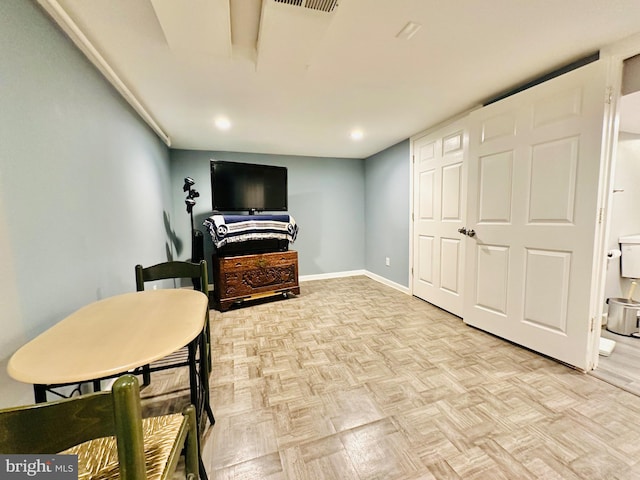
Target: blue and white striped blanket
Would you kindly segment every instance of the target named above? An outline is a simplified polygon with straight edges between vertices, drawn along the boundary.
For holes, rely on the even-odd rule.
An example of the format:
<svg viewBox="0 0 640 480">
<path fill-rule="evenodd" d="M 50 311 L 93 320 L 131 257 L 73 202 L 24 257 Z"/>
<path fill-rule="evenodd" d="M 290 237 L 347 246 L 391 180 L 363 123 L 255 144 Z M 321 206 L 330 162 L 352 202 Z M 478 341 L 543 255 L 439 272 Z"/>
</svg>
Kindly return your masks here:
<svg viewBox="0 0 640 480">
<path fill-rule="evenodd" d="M 281 215 L 213 215 L 207 218 L 203 224 L 208 230 L 217 249 L 229 243 L 240 242 L 250 240 L 275 239 L 287 240 L 293 244 L 297 236 L 298 228 L 293 217 L 287 214 Z"/>
</svg>

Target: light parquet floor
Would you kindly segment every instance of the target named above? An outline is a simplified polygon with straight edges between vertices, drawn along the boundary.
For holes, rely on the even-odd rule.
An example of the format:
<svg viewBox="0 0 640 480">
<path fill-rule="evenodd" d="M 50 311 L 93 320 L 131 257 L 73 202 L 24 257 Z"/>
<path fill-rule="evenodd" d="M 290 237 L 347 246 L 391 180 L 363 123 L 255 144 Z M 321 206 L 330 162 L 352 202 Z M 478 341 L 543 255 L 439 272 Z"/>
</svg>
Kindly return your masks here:
<svg viewBox="0 0 640 480">
<path fill-rule="evenodd" d="M 361 276 L 302 283 L 299 297 L 240 308 L 223 313 L 212 311 L 213 367 L 210 390 L 217 423 L 205 433 L 204 460 L 211 479 L 360 479 L 640 479 L 640 398 L 594 378 L 465 325 L 461 320 L 427 303 Z M 165 408 L 172 402 L 159 396 L 153 399 Z M 167 381 L 187 382 L 174 375 Z"/>
</svg>

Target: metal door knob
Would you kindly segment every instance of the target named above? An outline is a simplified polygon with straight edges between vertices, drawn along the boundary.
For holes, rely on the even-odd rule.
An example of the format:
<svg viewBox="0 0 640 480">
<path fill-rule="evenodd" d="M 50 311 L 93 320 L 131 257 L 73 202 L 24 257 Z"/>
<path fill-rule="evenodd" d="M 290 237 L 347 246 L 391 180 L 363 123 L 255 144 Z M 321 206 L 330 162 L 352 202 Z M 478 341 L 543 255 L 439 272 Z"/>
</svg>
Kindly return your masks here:
<svg viewBox="0 0 640 480">
<path fill-rule="evenodd" d="M 458 229 L 458 232 L 464 235 L 466 235 L 470 237 L 474 237 L 476 233 L 473 229 L 466 229 L 466 227 L 462 227 Z"/>
</svg>

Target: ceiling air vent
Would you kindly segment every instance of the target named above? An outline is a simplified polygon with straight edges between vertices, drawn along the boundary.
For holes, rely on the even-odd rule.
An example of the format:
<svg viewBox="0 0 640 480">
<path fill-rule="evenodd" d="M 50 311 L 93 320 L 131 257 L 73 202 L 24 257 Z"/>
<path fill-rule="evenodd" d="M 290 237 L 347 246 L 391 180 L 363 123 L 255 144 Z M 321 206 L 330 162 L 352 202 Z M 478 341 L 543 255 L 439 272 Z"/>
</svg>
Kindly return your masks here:
<svg viewBox="0 0 640 480">
<path fill-rule="evenodd" d="M 274 0 L 274 2 L 279 3 L 295 6 L 303 7 L 328 13 L 332 12 L 338 4 L 338 0 Z"/>
</svg>

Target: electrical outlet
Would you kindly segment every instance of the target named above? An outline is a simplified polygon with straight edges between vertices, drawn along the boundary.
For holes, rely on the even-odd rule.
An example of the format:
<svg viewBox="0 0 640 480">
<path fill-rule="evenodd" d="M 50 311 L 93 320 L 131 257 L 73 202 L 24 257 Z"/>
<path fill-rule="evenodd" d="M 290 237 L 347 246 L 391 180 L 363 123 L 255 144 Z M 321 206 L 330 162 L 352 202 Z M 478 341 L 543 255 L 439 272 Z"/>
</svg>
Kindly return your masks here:
<svg viewBox="0 0 640 480">
<path fill-rule="evenodd" d="M 390 266 L 390 258 L 388 257 L 386 257 L 385 261 L 385 265 L 388 266 Z"/>
</svg>

